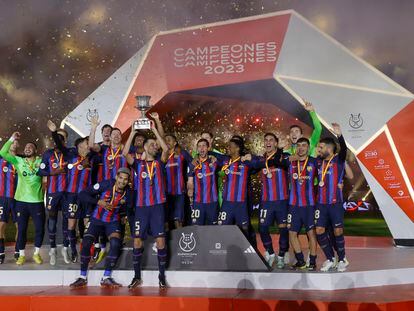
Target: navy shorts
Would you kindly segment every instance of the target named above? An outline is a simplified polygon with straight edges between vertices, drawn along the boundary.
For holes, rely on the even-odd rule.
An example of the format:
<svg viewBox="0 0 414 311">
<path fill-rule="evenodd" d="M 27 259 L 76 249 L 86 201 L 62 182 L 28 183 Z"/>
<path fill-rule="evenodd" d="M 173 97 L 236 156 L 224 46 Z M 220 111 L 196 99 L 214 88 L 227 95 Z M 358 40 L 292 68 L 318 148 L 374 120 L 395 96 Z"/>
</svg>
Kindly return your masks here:
<svg viewBox="0 0 414 311">
<path fill-rule="evenodd" d="M 103 221 L 96 219 L 92 218 L 88 224 L 86 226 L 86 231 L 83 236 L 91 236 L 95 239 L 104 233 L 106 236 L 110 236 L 113 233 L 121 233 L 120 221 L 104 222 Z"/>
<path fill-rule="evenodd" d="M 192 224 L 195 225 L 210 225 L 217 224 L 218 216 L 218 202 L 208 203 L 200 203 L 194 202 L 193 208 L 192 208 L 191 212 Z"/>
<path fill-rule="evenodd" d="M 259 226 L 267 227 L 273 225 L 276 220 L 278 225 L 287 224 L 288 208 L 288 200 L 280 200 L 278 201 L 270 201 L 262 202 L 259 214 Z"/>
<path fill-rule="evenodd" d="M 51 194 L 49 192 L 46 197 L 46 208 L 49 213 L 56 214 L 57 216 L 57 212 L 62 209 L 61 208 L 64 202 L 65 198 L 65 193 L 63 192 L 59 192 Z"/>
<path fill-rule="evenodd" d="M 167 195 L 166 213 L 165 214 L 168 222 L 169 221 L 178 221 L 183 222 L 184 218 L 184 210 L 185 198 L 184 194 L 180 194 L 182 195 Z"/>
<path fill-rule="evenodd" d="M 334 228 L 343 228 L 344 216 L 344 209 L 342 203 L 337 203 L 333 204 L 317 204 L 316 207 L 315 213 L 316 227 L 322 227 L 327 228 L 325 227 L 331 226 Z"/>
<path fill-rule="evenodd" d="M 12 198 L 0 197 L 0 222 L 4 222 L 7 223 L 9 219 L 9 215 L 11 215 L 11 218 L 14 224 L 17 222 L 17 216 L 14 197 Z"/>
<path fill-rule="evenodd" d="M 148 234 L 154 237 L 161 237 L 165 236 L 165 225 L 164 204 L 158 204 L 158 205 L 138 207 L 135 208 L 135 217 L 133 227 L 133 234 L 134 238 L 146 239 Z"/>
<path fill-rule="evenodd" d="M 315 227 L 315 217 L 314 219 L 315 211 L 315 206 L 301 206 L 303 207 L 295 206 L 289 206 L 288 222 L 288 226 L 289 230 L 295 232 L 300 232 L 302 225 L 307 232 Z"/>
<path fill-rule="evenodd" d="M 64 214 L 67 219 L 78 219 L 82 218 L 83 211 L 82 206 L 80 202 L 76 193 L 66 193 L 64 201 L 62 208 L 62 210 Z"/>
<path fill-rule="evenodd" d="M 221 209 L 219 213 L 218 222 L 219 225 L 231 225 L 235 224 L 239 226 L 248 226 L 249 220 L 246 202 L 237 202 L 223 201 Z"/>
</svg>

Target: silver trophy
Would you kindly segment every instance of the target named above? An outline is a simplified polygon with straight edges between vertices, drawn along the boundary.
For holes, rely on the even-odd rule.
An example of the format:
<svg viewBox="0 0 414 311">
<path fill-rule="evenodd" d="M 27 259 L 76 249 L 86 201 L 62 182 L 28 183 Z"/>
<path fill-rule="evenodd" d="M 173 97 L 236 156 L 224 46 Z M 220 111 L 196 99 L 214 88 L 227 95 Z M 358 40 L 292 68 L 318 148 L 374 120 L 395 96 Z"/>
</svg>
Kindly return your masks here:
<svg viewBox="0 0 414 311">
<path fill-rule="evenodd" d="M 133 125 L 134 130 L 140 130 L 149 129 L 151 128 L 150 121 L 146 116 L 146 112 L 150 109 L 150 105 L 149 103 L 151 96 L 142 95 L 140 96 L 136 96 L 137 103 L 135 107 L 135 108 L 141 112 L 141 117 L 134 121 L 134 127 Z"/>
</svg>

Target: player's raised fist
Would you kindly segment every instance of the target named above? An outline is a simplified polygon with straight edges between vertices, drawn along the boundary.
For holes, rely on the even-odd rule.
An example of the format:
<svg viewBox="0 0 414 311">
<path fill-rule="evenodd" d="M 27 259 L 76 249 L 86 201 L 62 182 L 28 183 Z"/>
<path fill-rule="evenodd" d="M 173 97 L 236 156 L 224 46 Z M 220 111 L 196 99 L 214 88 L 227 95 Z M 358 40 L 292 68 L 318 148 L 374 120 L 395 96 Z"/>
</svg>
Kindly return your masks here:
<svg viewBox="0 0 414 311">
<path fill-rule="evenodd" d="M 304 103 L 304 106 L 305 110 L 310 111 L 314 111 L 314 107 L 313 104 L 303 99 Z"/>
<path fill-rule="evenodd" d="M 11 137 L 14 139 L 12 140 L 16 140 L 20 139 L 20 135 L 21 136 L 19 132 L 14 132 Z"/>
<path fill-rule="evenodd" d="M 149 113 L 149 116 L 154 119 L 157 120 L 159 119 L 159 114 L 156 112 L 153 112 Z"/>
<path fill-rule="evenodd" d="M 55 132 L 57 129 L 56 125 L 53 121 L 49 120 L 47 121 L 47 125 L 48 129 L 52 132 Z"/>
<path fill-rule="evenodd" d="M 335 135 L 340 136 L 342 135 L 342 133 L 340 125 L 337 123 L 332 123 L 332 128 Z"/>
<path fill-rule="evenodd" d="M 91 124 L 92 127 L 96 128 L 100 125 L 101 121 L 99 119 L 98 115 L 93 115 L 95 116 L 92 116 L 90 120 Z"/>
</svg>

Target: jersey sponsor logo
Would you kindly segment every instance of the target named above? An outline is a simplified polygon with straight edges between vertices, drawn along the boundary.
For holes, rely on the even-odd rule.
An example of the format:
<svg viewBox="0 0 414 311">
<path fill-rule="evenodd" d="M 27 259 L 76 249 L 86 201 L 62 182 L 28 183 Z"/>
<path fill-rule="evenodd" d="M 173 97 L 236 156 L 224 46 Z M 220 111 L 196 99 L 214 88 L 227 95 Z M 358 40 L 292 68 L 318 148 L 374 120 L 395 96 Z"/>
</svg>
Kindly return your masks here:
<svg viewBox="0 0 414 311">
<path fill-rule="evenodd" d="M 170 164 L 166 164 L 165 167 L 169 167 L 178 166 L 178 163 L 168 163 Z"/>
</svg>

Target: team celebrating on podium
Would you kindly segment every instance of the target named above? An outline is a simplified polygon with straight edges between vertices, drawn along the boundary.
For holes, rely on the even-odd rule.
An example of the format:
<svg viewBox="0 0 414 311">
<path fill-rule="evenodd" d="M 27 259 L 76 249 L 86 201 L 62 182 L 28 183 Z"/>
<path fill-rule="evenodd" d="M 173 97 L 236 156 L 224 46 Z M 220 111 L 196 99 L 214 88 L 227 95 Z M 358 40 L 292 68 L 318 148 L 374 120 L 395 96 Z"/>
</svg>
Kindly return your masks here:
<svg viewBox="0 0 414 311">
<path fill-rule="evenodd" d="M 67 146 L 68 133 L 49 120 L 47 124 L 55 146 L 39 156 L 36 143 L 30 142 L 25 145 L 23 154 L 17 153 L 21 134 L 15 131 L 0 151 L 0 265 L 5 261 L 5 229 L 10 217 L 17 228 L 15 255 L 16 265 L 24 265 L 27 257 L 25 251 L 30 217 L 34 226 L 34 252 L 32 258 L 36 264 L 42 264 L 43 260 L 40 254 L 45 228 L 50 242 L 49 259 L 50 265 L 56 265 L 58 254 L 56 240 L 58 230 L 62 231 L 63 238 L 62 257 L 66 264 L 80 262 L 80 276 L 69 286 L 75 289 L 87 286 L 89 265 L 105 260 L 101 286 L 113 288 L 122 286 L 111 275 L 121 254 L 125 236 L 130 234 L 133 241 L 132 259 L 134 272 L 129 288 L 133 290 L 142 284 L 141 269 L 144 251 L 144 242 L 148 235 L 154 237 L 157 251 L 160 288 L 167 288 L 166 274 L 168 238 L 166 234 L 169 230 L 189 225 L 237 225 L 252 245 L 256 247 L 256 235 L 251 222 L 253 211 L 251 177 L 257 174 L 261 185 L 258 229 L 265 251 L 263 256 L 270 268 L 284 269 L 289 261 L 289 249 L 297 260 L 289 269 L 316 271 L 317 245 L 326 257 L 319 270 L 344 272 L 349 264 L 345 254 L 343 193 L 344 177 L 352 178 L 352 172 L 346 163 L 347 147 L 338 124 L 332 123 L 332 134 L 320 140 L 322 127 L 311 103 L 305 102 L 305 109 L 309 112 L 313 125 L 311 138 L 304 137 L 300 125 L 291 125 L 288 136 L 277 136 L 271 132 L 263 134 L 263 153 L 256 155 L 246 150 L 244 139 L 236 134 L 228 142 L 225 155 L 214 148 L 214 136 L 209 132 L 202 132 L 191 153 L 181 144 L 173 133 L 165 133 L 158 114 L 150 113 L 150 131 L 137 131 L 133 125 L 127 141 L 122 144 L 122 131 L 107 124 L 101 127 L 102 142 L 95 142 L 95 134 L 101 122 L 96 115 L 91 118 L 90 136 L 77 138 L 73 146 Z M 270 227 L 276 224 L 279 233 L 278 254 L 274 250 Z M 299 234 L 304 230 L 308 240 L 307 258 L 303 255 Z M 59 211 L 62 219 L 58 227 Z"/>
</svg>

